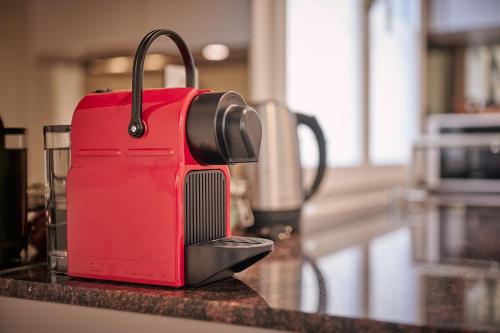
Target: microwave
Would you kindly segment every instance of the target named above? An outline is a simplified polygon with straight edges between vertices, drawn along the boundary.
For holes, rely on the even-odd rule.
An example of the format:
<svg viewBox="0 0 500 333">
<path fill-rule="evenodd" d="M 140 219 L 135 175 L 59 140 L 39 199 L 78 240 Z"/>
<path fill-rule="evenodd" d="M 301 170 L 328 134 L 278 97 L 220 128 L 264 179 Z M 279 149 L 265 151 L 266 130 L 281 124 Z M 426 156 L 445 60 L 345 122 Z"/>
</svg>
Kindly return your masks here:
<svg viewBox="0 0 500 333">
<path fill-rule="evenodd" d="M 484 113 L 480 114 L 436 114 L 429 117 L 427 130 L 429 137 L 434 138 L 434 145 L 427 150 L 427 185 L 428 189 L 439 192 L 490 193 L 500 193 L 500 113 Z"/>
</svg>

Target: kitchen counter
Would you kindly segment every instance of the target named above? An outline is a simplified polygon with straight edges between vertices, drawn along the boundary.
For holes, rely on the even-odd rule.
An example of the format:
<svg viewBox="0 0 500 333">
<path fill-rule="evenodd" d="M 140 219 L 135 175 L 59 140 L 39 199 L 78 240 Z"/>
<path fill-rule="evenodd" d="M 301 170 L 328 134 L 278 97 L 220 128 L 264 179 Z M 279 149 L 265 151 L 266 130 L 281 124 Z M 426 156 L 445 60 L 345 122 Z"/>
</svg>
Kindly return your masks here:
<svg viewBox="0 0 500 333">
<path fill-rule="evenodd" d="M 500 331 L 500 208 L 455 206 L 443 207 L 426 205 L 378 214 L 353 221 L 341 223 L 316 233 L 298 236 L 282 234 L 271 255 L 235 277 L 199 288 L 176 289 L 70 278 L 63 276 L 52 276 L 41 266 L 0 273 L 0 296 L 11 297 L 181 318 L 280 330 L 316 332 L 355 331 L 389 332 L 454 331 Z"/>
</svg>

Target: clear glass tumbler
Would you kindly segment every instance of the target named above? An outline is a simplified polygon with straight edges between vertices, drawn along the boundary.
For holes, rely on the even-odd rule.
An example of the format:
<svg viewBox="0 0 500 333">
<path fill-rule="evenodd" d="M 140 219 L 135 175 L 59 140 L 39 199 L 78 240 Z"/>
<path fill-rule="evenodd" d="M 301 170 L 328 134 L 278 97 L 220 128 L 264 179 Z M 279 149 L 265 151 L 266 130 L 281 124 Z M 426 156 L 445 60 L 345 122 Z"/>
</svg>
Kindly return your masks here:
<svg viewBox="0 0 500 333">
<path fill-rule="evenodd" d="M 57 273 L 67 273 L 67 232 L 66 183 L 67 175 L 70 164 L 70 125 L 53 125 L 51 126 L 44 126 L 45 176 L 46 193 L 45 197 L 47 217 L 47 254 L 49 271 Z"/>
</svg>

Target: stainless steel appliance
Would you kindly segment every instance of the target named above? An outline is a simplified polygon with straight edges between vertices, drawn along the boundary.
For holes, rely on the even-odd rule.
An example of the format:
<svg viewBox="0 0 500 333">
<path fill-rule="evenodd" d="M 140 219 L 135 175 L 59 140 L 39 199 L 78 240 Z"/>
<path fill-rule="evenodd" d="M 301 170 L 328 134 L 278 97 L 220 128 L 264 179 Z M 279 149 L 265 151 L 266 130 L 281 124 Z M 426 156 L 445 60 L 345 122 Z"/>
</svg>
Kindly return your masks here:
<svg viewBox="0 0 500 333">
<path fill-rule="evenodd" d="M 430 116 L 428 124 L 428 136 L 423 144 L 427 151 L 426 187 L 432 190 L 442 192 L 461 192 L 494 193 L 500 192 L 500 113 L 485 113 L 481 114 L 440 114 Z"/>
<path fill-rule="evenodd" d="M 255 217 L 255 222 L 253 228 L 259 228 L 267 226 L 281 225 L 285 222 L 297 228 L 304 201 L 310 198 L 319 188 L 326 169 L 326 142 L 322 131 L 317 121 L 314 117 L 298 113 L 290 112 L 285 105 L 272 101 L 254 105 L 260 117 L 263 126 L 262 141 L 259 162 L 244 165 L 244 172 L 250 184 L 252 206 Z M 318 143 L 319 157 L 319 163 L 313 183 L 308 189 L 304 189 L 302 182 L 302 171 L 300 159 L 297 131 L 297 125 L 306 125 L 312 130 Z"/>
<path fill-rule="evenodd" d="M 70 164 L 70 125 L 49 125 L 43 127 L 44 139 L 45 167 L 46 203 L 47 219 L 47 257 L 48 267 L 52 272 L 63 273 L 67 273 L 67 216 L 66 193 L 67 175 Z"/>
</svg>

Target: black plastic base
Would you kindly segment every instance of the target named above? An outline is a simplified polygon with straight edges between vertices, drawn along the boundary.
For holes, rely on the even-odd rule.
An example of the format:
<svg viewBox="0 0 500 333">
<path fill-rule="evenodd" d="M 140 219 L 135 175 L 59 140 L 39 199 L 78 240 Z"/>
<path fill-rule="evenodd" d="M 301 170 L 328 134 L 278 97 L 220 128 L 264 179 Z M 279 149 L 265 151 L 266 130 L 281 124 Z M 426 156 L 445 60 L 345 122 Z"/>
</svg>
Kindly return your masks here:
<svg viewBox="0 0 500 333">
<path fill-rule="evenodd" d="M 185 279 L 186 285 L 195 286 L 203 285 L 232 276 L 233 274 L 241 271 L 263 258 L 272 251 L 274 246 L 272 241 L 267 239 L 246 237 L 231 236 L 225 238 L 187 246 L 185 248 Z"/>
</svg>

